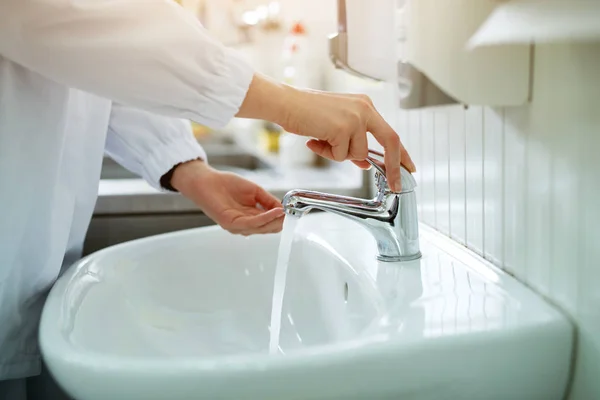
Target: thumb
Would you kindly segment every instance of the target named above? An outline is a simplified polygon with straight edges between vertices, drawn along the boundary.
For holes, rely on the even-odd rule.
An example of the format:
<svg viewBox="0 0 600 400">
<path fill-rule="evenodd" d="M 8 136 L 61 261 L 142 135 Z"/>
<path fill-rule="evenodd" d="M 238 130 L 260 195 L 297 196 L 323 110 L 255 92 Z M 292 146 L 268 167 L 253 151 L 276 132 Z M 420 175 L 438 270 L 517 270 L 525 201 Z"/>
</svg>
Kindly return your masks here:
<svg viewBox="0 0 600 400">
<path fill-rule="evenodd" d="M 312 139 L 305 144 L 309 149 L 318 155 L 322 157 L 327 158 L 331 160 L 334 160 L 333 150 L 331 145 L 328 142 L 320 140 Z"/>
<path fill-rule="evenodd" d="M 256 215 L 247 215 L 241 217 L 236 221 L 237 225 L 236 227 L 242 230 L 256 229 L 257 228 L 265 225 L 285 215 L 283 208 L 274 208 L 270 210 Z"/>
<path fill-rule="evenodd" d="M 368 170 L 372 167 L 371 166 L 367 161 L 361 160 L 352 160 L 352 164 L 353 163 L 360 168 L 364 170 Z"/>
</svg>

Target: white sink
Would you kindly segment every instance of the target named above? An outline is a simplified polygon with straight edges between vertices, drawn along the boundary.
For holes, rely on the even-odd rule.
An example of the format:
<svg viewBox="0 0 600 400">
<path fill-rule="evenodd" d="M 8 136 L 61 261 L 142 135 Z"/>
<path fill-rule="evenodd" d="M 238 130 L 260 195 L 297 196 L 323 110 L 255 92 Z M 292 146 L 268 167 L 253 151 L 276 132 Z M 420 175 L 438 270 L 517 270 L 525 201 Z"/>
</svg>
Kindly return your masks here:
<svg viewBox="0 0 600 400">
<path fill-rule="evenodd" d="M 425 227 L 421 227 L 422 260 L 404 263 L 378 263 L 375 243 L 364 228 L 337 216 L 315 214 L 301 219 L 292 252 L 282 319 L 281 348 L 285 355 L 269 355 L 269 326 L 278 235 L 245 237 L 233 236 L 215 226 L 168 234 L 119 245 L 91 255 L 69 269 L 51 291 L 42 316 L 40 338 L 43 356 L 57 381 L 78 400 L 249 399 L 500 399 L 550 400 L 563 398 L 569 377 L 573 330 L 566 318 L 523 285 L 460 246 Z"/>
</svg>

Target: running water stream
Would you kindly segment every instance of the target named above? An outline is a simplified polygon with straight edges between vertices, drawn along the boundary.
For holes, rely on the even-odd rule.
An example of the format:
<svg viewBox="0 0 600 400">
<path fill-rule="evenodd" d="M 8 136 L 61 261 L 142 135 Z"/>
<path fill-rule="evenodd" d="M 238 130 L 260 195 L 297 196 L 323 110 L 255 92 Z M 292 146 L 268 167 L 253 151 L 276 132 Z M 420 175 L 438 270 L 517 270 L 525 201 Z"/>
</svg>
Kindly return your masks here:
<svg viewBox="0 0 600 400">
<path fill-rule="evenodd" d="M 270 328 L 270 333 L 269 354 L 274 355 L 280 353 L 280 342 L 281 320 L 284 295 L 285 293 L 286 279 L 290 254 L 296 228 L 299 218 L 291 216 L 285 216 L 277 260 L 274 282 Z"/>
</svg>

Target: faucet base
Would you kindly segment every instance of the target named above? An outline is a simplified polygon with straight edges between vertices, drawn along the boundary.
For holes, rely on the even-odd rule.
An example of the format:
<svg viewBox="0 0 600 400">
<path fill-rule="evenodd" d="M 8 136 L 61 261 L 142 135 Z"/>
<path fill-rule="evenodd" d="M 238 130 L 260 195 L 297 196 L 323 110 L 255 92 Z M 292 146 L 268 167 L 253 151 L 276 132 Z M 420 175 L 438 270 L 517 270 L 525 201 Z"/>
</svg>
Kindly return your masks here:
<svg viewBox="0 0 600 400">
<path fill-rule="evenodd" d="M 403 262 L 416 260 L 421 258 L 422 256 L 421 252 L 415 253 L 417 254 L 406 256 L 390 256 L 378 255 L 377 258 L 379 261 L 386 262 Z"/>
</svg>

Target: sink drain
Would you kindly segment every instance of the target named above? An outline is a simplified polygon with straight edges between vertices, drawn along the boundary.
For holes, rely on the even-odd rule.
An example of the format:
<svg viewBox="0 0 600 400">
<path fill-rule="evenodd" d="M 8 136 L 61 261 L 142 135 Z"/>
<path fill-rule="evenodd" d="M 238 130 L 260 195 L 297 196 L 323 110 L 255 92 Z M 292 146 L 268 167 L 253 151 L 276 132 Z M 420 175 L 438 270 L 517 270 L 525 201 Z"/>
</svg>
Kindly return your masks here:
<svg viewBox="0 0 600 400">
<path fill-rule="evenodd" d="M 347 281 L 344 285 L 344 299 L 346 303 L 348 300 L 348 295 L 349 289 Z"/>
</svg>

